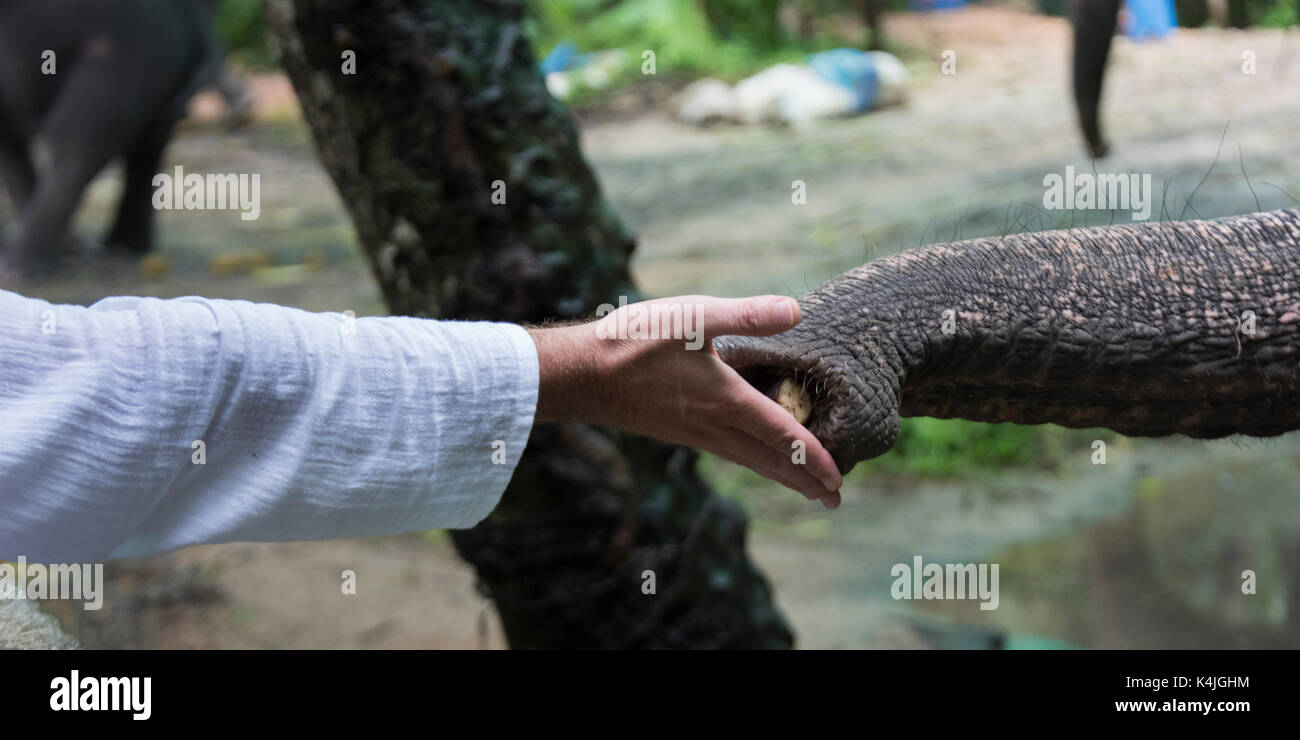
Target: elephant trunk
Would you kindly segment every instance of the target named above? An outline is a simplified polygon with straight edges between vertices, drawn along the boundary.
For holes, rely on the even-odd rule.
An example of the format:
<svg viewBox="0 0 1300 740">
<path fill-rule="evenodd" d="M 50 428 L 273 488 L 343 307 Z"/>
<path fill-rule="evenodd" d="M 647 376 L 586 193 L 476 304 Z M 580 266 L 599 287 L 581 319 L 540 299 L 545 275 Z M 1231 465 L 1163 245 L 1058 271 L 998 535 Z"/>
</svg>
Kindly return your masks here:
<svg viewBox="0 0 1300 740">
<path fill-rule="evenodd" d="M 720 355 L 756 387 L 771 394 L 792 379 L 809 393 L 812 408 L 807 423 L 846 473 L 856 462 L 883 454 L 895 443 L 900 415 L 1028 424 L 1053 423 L 1075 428 L 1104 427 L 1132 436 L 1183 434 L 1206 439 L 1231 435 L 1272 436 L 1300 427 L 1300 208 L 1213 220 L 1096 227 L 988 238 L 924 247 L 881 258 L 836 277 L 800 299 L 804 318 L 794 329 L 768 338 L 722 337 L 714 343 Z"/>
</svg>

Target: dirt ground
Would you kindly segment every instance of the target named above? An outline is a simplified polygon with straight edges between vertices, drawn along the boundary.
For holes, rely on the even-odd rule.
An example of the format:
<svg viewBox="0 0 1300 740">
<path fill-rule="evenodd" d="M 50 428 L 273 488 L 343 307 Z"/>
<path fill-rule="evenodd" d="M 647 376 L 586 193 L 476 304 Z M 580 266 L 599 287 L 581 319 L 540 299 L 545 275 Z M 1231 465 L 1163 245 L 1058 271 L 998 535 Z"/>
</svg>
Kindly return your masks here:
<svg viewBox="0 0 1300 740">
<path fill-rule="evenodd" d="M 954 13 L 890 16 L 886 26 L 891 37 L 925 54 L 910 63 L 915 83 L 905 106 L 806 130 L 720 128 L 702 132 L 682 127 L 665 114 L 585 130 L 586 146 L 612 199 L 641 236 L 637 278 L 652 292 L 738 293 L 753 289 L 797 293 L 869 257 L 924 243 L 1013 231 L 1110 222 L 1110 212 L 1047 214 L 1041 210 L 1044 174 L 1092 170 L 1077 132 L 1068 83 L 1069 26 L 1057 19 L 992 8 L 974 8 Z M 1263 209 L 1296 204 L 1300 175 L 1291 167 L 1300 145 L 1295 99 L 1300 83 L 1300 36 L 1273 31 L 1181 30 L 1170 41 L 1142 44 L 1116 40 L 1103 102 L 1104 121 L 1114 154 L 1098 166 L 1105 172 L 1150 172 L 1174 218 L 1211 165 L 1227 125 L 1219 161 L 1184 215 L 1211 217 L 1258 210 L 1242 170 L 1243 162 Z M 938 75 L 938 60 L 946 49 L 956 53 L 956 75 Z M 791 204 L 791 183 L 798 178 L 807 185 L 807 205 Z M 1240 72 L 1243 51 L 1255 51 L 1258 71 L 1251 77 Z M 745 270 L 735 270 L 735 256 L 744 254 Z"/>
<path fill-rule="evenodd" d="M 870 480 L 846 489 L 843 509 L 830 514 L 721 462 L 711 464 L 712 475 L 740 481 L 738 496 L 753 513 L 752 553 L 768 575 L 803 647 L 966 647 L 1034 644 L 1044 638 L 1088 646 L 1277 645 L 1298 617 L 1284 606 L 1296 588 L 1285 545 L 1300 535 L 1300 442 L 1293 435 L 1271 443 L 1127 442 L 1114 445 L 1108 466 L 1089 465 L 1090 450 L 1069 450 L 1065 475 L 1009 474 L 945 482 Z M 865 259 L 918 244 L 1014 231 L 1128 220 L 1126 214 L 1042 212 L 1043 175 L 1088 168 L 1068 92 L 1068 29 L 1062 20 L 981 7 L 951 13 L 889 16 L 886 33 L 917 52 L 908 102 L 900 107 L 805 129 L 687 128 L 661 110 L 583 124 L 584 147 L 608 195 L 639 236 L 635 276 L 650 294 L 800 292 Z M 311 648 L 499 648 L 505 645 L 496 616 L 441 532 L 375 540 L 207 546 L 113 566 L 106 608 L 91 615 L 58 604 L 51 609 L 90 647 Z M 86 259 L 56 279 L 23 287 L 49 300 L 88 302 L 109 294 L 231 296 L 364 315 L 384 312 L 337 194 L 318 163 L 282 77 L 256 80 L 257 118 L 250 128 L 227 133 L 212 121 L 194 124 L 173 144 L 169 157 L 189 171 L 261 172 L 263 217 L 245 223 L 235 213 L 163 212 L 159 255 L 141 264 Z M 1183 29 L 1168 41 L 1139 45 L 1120 39 L 1114 51 L 1103 110 L 1114 153 L 1099 169 L 1153 173 L 1169 217 L 1221 216 L 1299 203 L 1300 34 Z M 929 560 L 984 558 L 1003 563 L 1001 606 L 984 613 L 968 602 L 925 608 L 889 598 L 890 566 L 917 554 Z M 115 171 L 95 182 L 77 222 L 84 238 L 104 230 L 118 187 Z M 1230 575 L 1247 566 L 1260 572 L 1261 599 L 1243 601 Z M 956 52 L 957 74 L 938 74 L 943 51 Z M 357 572 L 358 594 L 341 594 L 342 571 Z M 790 202 L 794 179 L 807 183 L 807 205 Z M 1242 74 L 1242 53 L 1256 53 L 1257 74 Z"/>
</svg>

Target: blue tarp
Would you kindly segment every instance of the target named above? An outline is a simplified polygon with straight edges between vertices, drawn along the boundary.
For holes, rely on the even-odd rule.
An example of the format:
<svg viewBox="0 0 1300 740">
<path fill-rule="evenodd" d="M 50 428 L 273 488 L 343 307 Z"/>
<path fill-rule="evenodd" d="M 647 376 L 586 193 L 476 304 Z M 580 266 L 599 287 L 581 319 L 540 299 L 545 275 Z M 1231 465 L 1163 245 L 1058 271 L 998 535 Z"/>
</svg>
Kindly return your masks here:
<svg viewBox="0 0 1300 740">
<path fill-rule="evenodd" d="M 1131 38 L 1138 40 L 1163 38 L 1173 32 L 1177 25 L 1174 0 L 1126 0 L 1127 13 L 1124 33 Z"/>
<path fill-rule="evenodd" d="M 540 71 L 544 75 L 565 70 L 574 60 L 577 50 L 575 45 L 569 41 L 563 41 L 554 48 L 540 63 Z"/>
<path fill-rule="evenodd" d="M 875 102 L 878 90 L 878 78 L 872 57 L 867 53 L 852 48 L 840 48 L 817 53 L 808 58 L 808 65 L 822 77 L 849 90 L 853 95 L 855 101 L 853 112 L 860 113 L 869 110 Z"/>
<path fill-rule="evenodd" d="M 945 10 L 965 7 L 967 4 L 966 0 L 908 0 L 908 10 L 915 11 Z"/>
</svg>

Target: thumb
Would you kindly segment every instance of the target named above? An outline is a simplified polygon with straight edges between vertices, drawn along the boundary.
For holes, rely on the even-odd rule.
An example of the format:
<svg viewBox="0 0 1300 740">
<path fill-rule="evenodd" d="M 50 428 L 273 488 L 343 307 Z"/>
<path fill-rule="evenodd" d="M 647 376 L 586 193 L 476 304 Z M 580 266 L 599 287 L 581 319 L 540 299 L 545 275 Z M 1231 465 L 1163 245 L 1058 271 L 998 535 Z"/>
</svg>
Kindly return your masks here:
<svg viewBox="0 0 1300 740">
<path fill-rule="evenodd" d="M 716 337 L 729 335 L 746 336 L 767 336 L 788 330 L 799 322 L 802 313 L 796 300 L 785 296 L 768 295 L 737 299 L 714 299 L 706 304 L 704 333 L 710 340 Z"/>
</svg>

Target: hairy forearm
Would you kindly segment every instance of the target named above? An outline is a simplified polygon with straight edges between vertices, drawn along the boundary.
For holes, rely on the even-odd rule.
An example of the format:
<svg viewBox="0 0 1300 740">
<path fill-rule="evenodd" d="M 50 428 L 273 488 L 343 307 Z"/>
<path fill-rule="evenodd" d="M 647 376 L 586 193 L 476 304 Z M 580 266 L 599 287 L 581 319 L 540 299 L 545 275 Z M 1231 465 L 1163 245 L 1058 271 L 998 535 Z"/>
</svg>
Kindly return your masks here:
<svg viewBox="0 0 1300 740">
<path fill-rule="evenodd" d="M 529 327 L 528 331 L 537 348 L 539 367 L 539 384 L 538 403 L 535 419 L 540 423 L 568 420 L 584 420 L 589 414 L 589 400 L 592 395 L 603 395 L 603 388 L 611 371 L 604 355 L 590 351 L 587 339 L 589 328 L 581 323 L 563 326 Z"/>
</svg>

